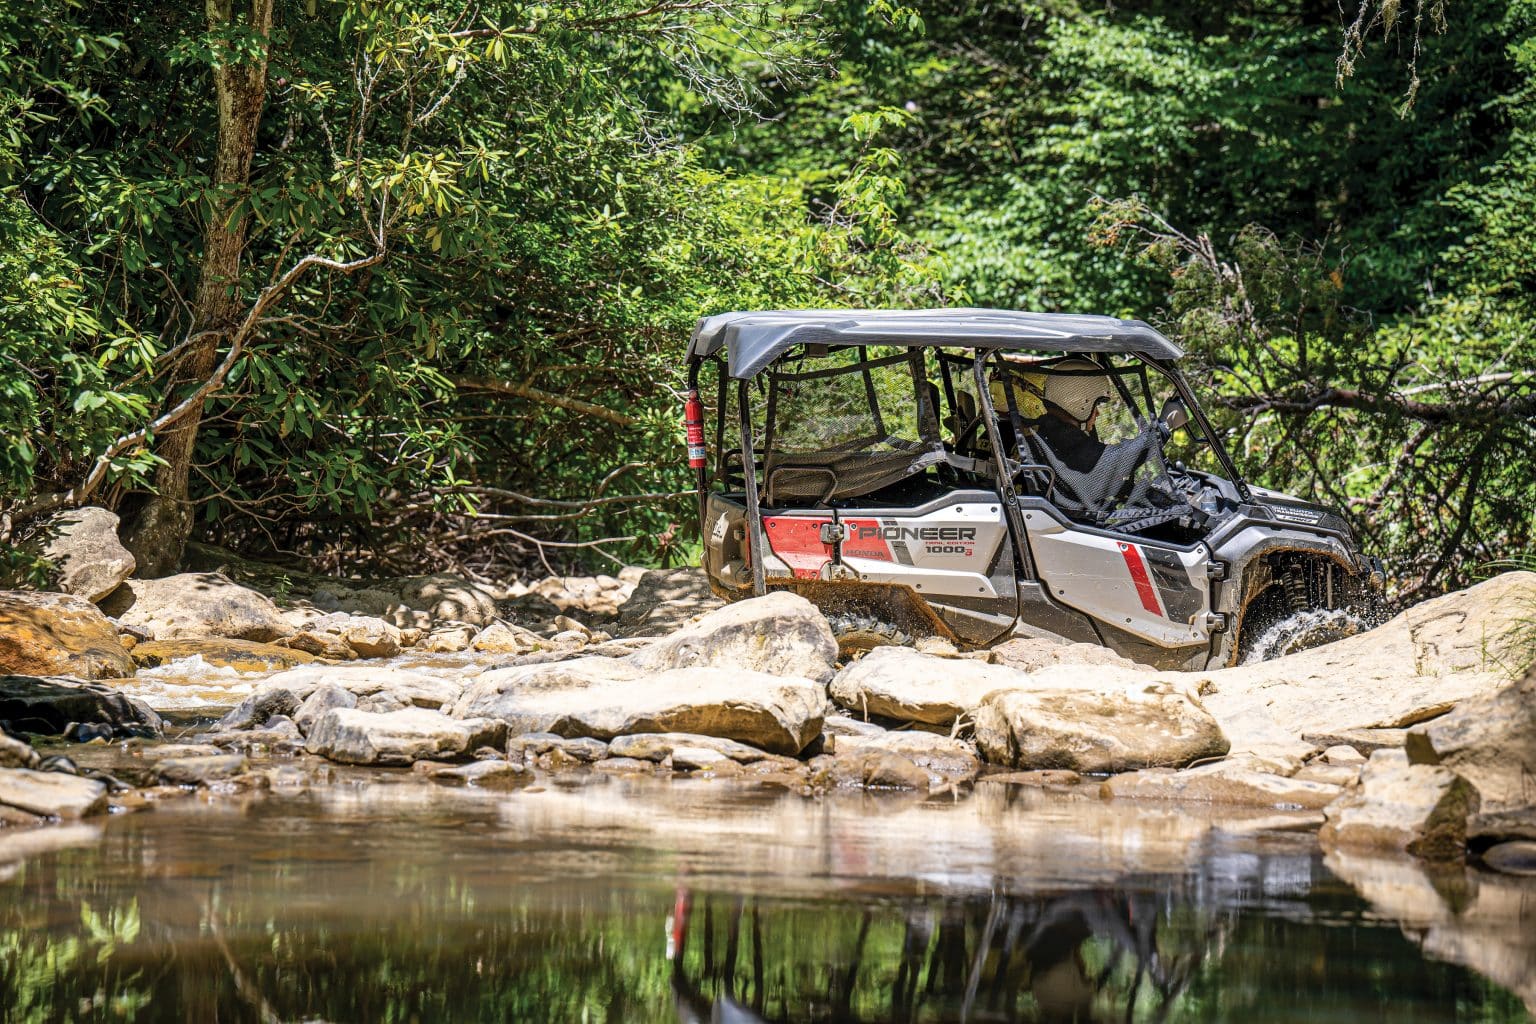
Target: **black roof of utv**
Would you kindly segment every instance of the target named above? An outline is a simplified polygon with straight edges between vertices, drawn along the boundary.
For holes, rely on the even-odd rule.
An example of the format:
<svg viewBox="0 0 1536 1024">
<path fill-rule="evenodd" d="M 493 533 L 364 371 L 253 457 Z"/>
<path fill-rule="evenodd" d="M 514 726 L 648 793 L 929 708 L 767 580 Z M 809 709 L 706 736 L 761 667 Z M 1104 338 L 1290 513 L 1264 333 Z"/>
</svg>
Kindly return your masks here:
<svg viewBox="0 0 1536 1024">
<path fill-rule="evenodd" d="M 1067 353 L 1130 353 L 1161 360 L 1179 359 L 1184 351 L 1141 320 L 1123 320 L 1106 316 L 960 308 L 916 310 L 792 310 L 724 313 L 700 319 L 693 333 L 688 352 L 689 359 L 705 358 L 725 347 L 731 378 L 750 379 L 796 345 L 873 345 L 1043 351 Z"/>
</svg>

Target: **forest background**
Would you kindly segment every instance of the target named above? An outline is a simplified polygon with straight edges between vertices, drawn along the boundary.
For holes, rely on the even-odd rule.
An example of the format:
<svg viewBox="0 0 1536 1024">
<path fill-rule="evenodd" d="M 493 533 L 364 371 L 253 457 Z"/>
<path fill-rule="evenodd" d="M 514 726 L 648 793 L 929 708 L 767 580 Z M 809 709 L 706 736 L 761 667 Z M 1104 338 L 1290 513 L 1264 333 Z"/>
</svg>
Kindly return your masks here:
<svg viewBox="0 0 1536 1024">
<path fill-rule="evenodd" d="M 963 304 L 1147 318 L 1187 348 L 1231 449 L 1256 482 L 1343 506 L 1406 600 L 1467 582 L 1494 561 L 1527 556 L 1536 508 L 1536 347 L 1529 330 L 1536 299 L 1536 2 L 1341 6 L 1320 0 L 895 4 L 863 1 L 598 0 L 566 5 L 422 0 L 205 0 L 204 4 L 40 0 L 0 6 L 0 548 L 24 572 L 18 545 L 54 510 L 82 503 L 118 510 L 144 576 L 173 570 L 188 537 L 347 574 L 450 568 L 501 578 L 538 563 L 681 562 L 697 544 L 680 445 L 681 355 L 696 317 L 735 308 Z"/>
</svg>

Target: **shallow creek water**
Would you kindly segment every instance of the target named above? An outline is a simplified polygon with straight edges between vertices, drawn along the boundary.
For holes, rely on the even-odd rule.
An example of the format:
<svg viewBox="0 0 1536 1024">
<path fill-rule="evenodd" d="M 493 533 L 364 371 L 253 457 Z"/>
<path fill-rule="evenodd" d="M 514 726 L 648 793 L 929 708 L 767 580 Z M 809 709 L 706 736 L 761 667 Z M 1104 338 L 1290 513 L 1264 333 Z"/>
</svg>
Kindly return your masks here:
<svg viewBox="0 0 1536 1024">
<path fill-rule="evenodd" d="M 1323 859 L 1312 833 L 1277 831 L 1274 817 L 1099 800 L 1090 786 L 1063 794 L 983 781 L 970 793 L 928 797 L 850 793 L 811 798 L 726 780 L 552 776 L 510 794 L 438 787 L 408 773 L 341 769 L 306 787 L 165 802 L 149 812 L 0 837 L 0 1021 L 762 1021 L 1523 1021 L 1536 991 L 1536 884 L 1461 870 L 1430 875 L 1408 860 Z M 182 707 L 231 699 L 190 679 Z"/>
</svg>

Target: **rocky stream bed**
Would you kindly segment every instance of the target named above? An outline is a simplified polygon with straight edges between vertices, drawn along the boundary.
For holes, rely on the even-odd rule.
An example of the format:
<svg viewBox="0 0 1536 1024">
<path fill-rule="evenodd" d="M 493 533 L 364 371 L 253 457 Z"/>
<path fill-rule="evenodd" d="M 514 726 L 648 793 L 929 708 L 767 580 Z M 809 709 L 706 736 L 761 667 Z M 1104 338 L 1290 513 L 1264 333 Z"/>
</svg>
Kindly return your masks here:
<svg viewBox="0 0 1536 1024">
<path fill-rule="evenodd" d="M 365 583 L 288 578 L 279 588 L 234 566 L 77 594 L 0 591 L 0 793 L 0 864 L 48 847 L 48 829 L 101 816 L 368 786 L 485 791 L 511 799 L 580 780 L 683 781 L 818 800 L 853 791 L 987 806 L 983 792 L 1019 791 L 1080 806 L 1085 824 L 1101 814 L 1172 816 L 1243 833 L 1305 836 L 1367 900 L 1419 922 L 1445 958 L 1473 966 L 1536 1007 L 1536 923 L 1529 919 L 1536 883 L 1536 672 L 1526 672 L 1523 626 L 1536 602 L 1536 575 L 1514 572 L 1418 606 L 1365 634 L 1263 664 L 1196 673 L 1155 672 L 1095 647 L 1016 639 L 984 651 L 960 651 L 939 640 L 877 650 L 843 665 L 826 619 L 807 601 L 784 592 L 721 607 L 691 570 L 552 579 L 500 594 L 447 575 Z"/>
</svg>

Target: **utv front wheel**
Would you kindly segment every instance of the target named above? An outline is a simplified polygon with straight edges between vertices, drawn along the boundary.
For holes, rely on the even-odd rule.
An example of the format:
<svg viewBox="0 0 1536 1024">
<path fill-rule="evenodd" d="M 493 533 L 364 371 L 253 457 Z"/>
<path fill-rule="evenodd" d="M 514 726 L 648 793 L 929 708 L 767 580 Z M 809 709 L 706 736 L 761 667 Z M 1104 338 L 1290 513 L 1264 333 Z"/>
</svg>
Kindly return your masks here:
<svg viewBox="0 0 1536 1024">
<path fill-rule="evenodd" d="M 1312 609 L 1291 613 L 1259 629 L 1257 623 L 1245 627 L 1239 664 L 1255 664 L 1318 647 L 1359 634 L 1370 628 L 1366 617 L 1350 609 Z"/>
<path fill-rule="evenodd" d="M 844 612 L 830 616 L 828 620 L 839 646 L 839 660 L 846 662 L 862 655 L 878 647 L 907 645 L 912 640 L 901 628 L 872 614 Z"/>
</svg>

